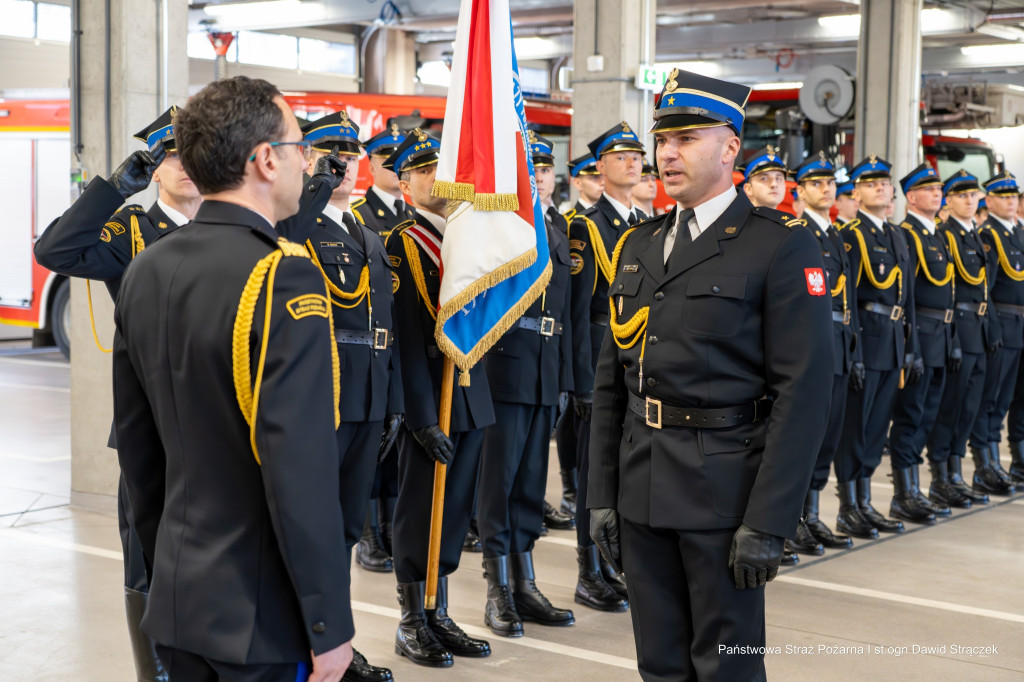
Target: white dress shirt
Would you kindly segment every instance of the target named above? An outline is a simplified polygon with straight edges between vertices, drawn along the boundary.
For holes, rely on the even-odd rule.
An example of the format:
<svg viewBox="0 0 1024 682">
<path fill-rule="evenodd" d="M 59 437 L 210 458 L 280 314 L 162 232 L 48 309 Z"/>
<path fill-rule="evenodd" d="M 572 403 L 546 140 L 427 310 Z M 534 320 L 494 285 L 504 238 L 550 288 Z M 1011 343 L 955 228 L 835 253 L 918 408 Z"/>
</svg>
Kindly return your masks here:
<svg viewBox="0 0 1024 682">
<path fill-rule="evenodd" d="M 723 214 L 735 199 L 737 195 L 735 187 L 731 183 L 728 189 L 694 208 L 694 217 L 689 220 L 688 227 L 693 242 Z M 664 248 L 664 258 L 667 263 L 675 242 L 678 221 L 685 209 L 677 203 L 676 209 L 677 213 L 676 220 L 666 236 Z"/>
</svg>

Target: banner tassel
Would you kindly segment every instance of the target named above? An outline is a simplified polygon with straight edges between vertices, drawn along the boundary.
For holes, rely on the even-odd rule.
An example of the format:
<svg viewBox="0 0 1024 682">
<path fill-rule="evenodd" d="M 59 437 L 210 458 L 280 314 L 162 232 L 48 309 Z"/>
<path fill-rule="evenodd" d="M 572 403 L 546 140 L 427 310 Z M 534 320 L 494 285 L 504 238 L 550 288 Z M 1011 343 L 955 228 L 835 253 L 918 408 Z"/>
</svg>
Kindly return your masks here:
<svg viewBox="0 0 1024 682">
<path fill-rule="evenodd" d="M 468 387 L 471 385 L 470 372 L 465 370 L 460 370 L 459 379 L 459 387 Z"/>
</svg>

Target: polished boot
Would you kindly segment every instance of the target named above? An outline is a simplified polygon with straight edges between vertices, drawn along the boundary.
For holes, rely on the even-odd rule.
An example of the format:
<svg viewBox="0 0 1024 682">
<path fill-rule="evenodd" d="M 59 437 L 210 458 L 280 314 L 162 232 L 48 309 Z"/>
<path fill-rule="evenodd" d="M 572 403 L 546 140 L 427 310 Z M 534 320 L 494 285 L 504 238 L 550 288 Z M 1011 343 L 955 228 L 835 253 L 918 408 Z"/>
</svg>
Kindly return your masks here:
<svg viewBox="0 0 1024 682">
<path fill-rule="evenodd" d="M 516 609 L 523 621 L 532 622 L 550 626 L 568 626 L 574 623 L 574 615 L 571 610 L 554 607 L 546 597 L 536 586 L 532 552 L 512 554 L 513 593 Z"/>
<path fill-rule="evenodd" d="M 935 502 L 931 500 L 922 493 L 920 487 L 920 472 L 919 465 L 915 465 L 911 467 L 913 490 L 918 502 L 924 509 L 938 517 L 947 517 L 951 516 L 951 510 L 949 506 L 939 502 Z"/>
<path fill-rule="evenodd" d="M 804 524 L 815 540 L 825 547 L 839 549 L 847 549 L 853 546 L 852 540 L 848 535 L 835 534 L 819 519 L 819 506 L 820 490 L 810 489 L 806 496 L 803 510 L 804 518 Z"/>
<path fill-rule="evenodd" d="M 463 546 L 463 551 L 475 553 L 483 553 L 482 545 L 478 533 L 471 528 L 467 532 Z"/>
<path fill-rule="evenodd" d="M 384 548 L 380 527 L 378 523 L 378 510 L 376 500 L 371 499 L 368 504 L 367 513 L 362 536 L 356 547 L 356 560 L 359 566 L 369 571 L 387 573 L 393 571 L 393 561 Z"/>
<path fill-rule="evenodd" d="M 524 634 L 522 621 L 516 609 L 516 604 L 513 599 L 509 579 L 509 556 L 505 555 L 497 557 L 483 559 L 484 577 L 487 582 L 487 599 L 485 607 L 485 623 L 496 635 L 508 637 L 520 637 Z"/>
<path fill-rule="evenodd" d="M 342 678 L 342 682 L 390 682 L 394 679 L 391 670 L 386 668 L 370 665 L 361 653 L 353 648 L 353 656 L 350 664 Z"/>
<path fill-rule="evenodd" d="M 987 446 L 978 448 L 971 445 L 970 449 L 975 468 L 972 485 L 974 490 L 992 495 L 1011 495 L 1014 491 L 1014 487 L 1001 479 L 996 471 L 989 465 L 990 452 Z"/>
<path fill-rule="evenodd" d="M 840 505 L 837 517 L 837 530 L 854 537 L 869 539 L 875 539 L 879 537 L 877 531 L 862 514 L 857 504 L 857 481 L 838 482 L 837 489 Z"/>
<path fill-rule="evenodd" d="M 624 578 L 613 569 L 610 563 L 605 560 L 604 556 L 599 554 L 599 559 L 601 567 L 601 574 L 605 581 L 616 593 L 622 599 L 628 601 L 628 590 Z"/>
<path fill-rule="evenodd" d="M 587 547 L 577 547 L 579 571 L 579 577 L 575 592 L 574 601 L 580 604 L 597 610 L 613 612 L 625 612 L 628 608 L 628 601 L 620 597 L 614 589 L 605 582 L 601 569 L 599 551 L 596 545 L 591 545 Z"/>
<path fill-rule="evenodd" d="M 563 494 L 560 507 L 562 512 L 570 516 L 575 517 L 576 510 L 577 490 L 577 468 L 568 469 L 560 472 L 563 490 Z"/>
<path fill-rule="evenodd" d="M 491 649 L 489 644 L 486 640 L 471 638 L 449 617 L 447 612 L 448 600 L 448 581 L 447 576 L 440 576 L 438 580 L 435 609 L 426 611 L 427 621 L 430 627 L 442 644 L 456 656 L 477 657 L 485 657 L 491 655 Z"/>
<path fill-rule="evenodd" d="M 790 566 L 797 565 L 800 560 L 796 552 L 793 551 L 788 548 L 784 548 L 780 566 Z"/>
<path fill-rule="evenodd" d="M 398 598 L 401 608 L 401 620 L 396 633 L 395 652 L 408 658 L 413 662 L 421 665 L 435 667 L 448 667 L 453 665 L 452 652 L 445 647 L 429 625 L 424 610 L 425 582 L 398 583 Z"/>
<path fill-rule="evenodd" d="M 857 504 L 864 518 L 880 532 L 903 533 L 905 530 L 903 523 L 899 521 L 894 521 L 886 518 L 871 505 L 871 481 L 870 477 L 865 477 L 857 480 L 856 484 L 857 490 Z"/>
<path fill-rule="evenodd" d="M 1012 460 L 1010 468 L 1008 472 L 1016 484 L 1024 485 L 1024 441 L 1009 442 L 1009 448 Z"/>
<path fill-rule="evenodd" d="M 787 539 L 785 543 L 785 547 L 792 552 L 814 556 L 820 556 L 824 554 L 824 547 L 813 535 L 802 519 L 797 526 L 795 539 Z"/>
<path fill-rule="evenodd" d="M 153 641 L 149 637 L 141 628 L 141 623 L 145 610 L 148 597 L 147 593 L 124 587 L 125 603 L 127 623 L 138 682 L 168 682 L 168 674 L 155 650 Z"/>
<path fill-rule="evenodd" d="M 936 462 L 928 461 L 932 478 L 929 490 L 929 498 L 937 504 L 967 509 L 972 508 L 972 500 L 964 495 L 954 486 L 950 483 L 948 470 L 946 462 Z"/>
<path fill-rule="evenodd" d="M 890 516 L 916 523 L 932 525 L 936 523 L 936 516 L 922 507 L 915 494 L 915 490 L 911 468 L 893 469 L 894 492 L 890 508 Z"/>
<path fill-rule="evenodd" d="M 987 494 L 974 490 L 972 487 L 968 486 L 962 476 L 962 464 L 963 458 L 954 454 L 949 457 L 946 463 L 950 484 L 960 493 L 974 503 L 981 504 L 989 504 L 989 498 Z"/>
<path fill-rule="evenodd" d="M 576 527 L 575 517 L 556 509 L 545 500 L 543 504 L 544 514 L 544 524 L 548 529 L 563 530 L 574 530 Z"/>
<path fill-rule="evenodd" d="M 989 464 L 1003 482 L 1008 485 L 1014 485 L 1014 479 L 1002 466 L 1000 459 L 998 442 L 989 443 L 989 456 L 988 460 Z"/>
</svg>

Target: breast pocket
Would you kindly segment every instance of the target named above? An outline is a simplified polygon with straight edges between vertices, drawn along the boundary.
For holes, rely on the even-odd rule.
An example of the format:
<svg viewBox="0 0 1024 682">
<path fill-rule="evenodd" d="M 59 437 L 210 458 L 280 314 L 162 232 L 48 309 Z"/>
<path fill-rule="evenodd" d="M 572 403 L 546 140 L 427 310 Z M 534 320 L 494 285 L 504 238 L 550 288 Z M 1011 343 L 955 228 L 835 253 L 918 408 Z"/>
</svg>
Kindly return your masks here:
<svg viewBox="0 0 1024 682">
<path fill-rule="evenodd" d="M 637 274 L 620 278 L 612 282 L 609 290 L 611 300 L 621 321 L 623 316 L 631 316 L 646 303 L 639 301 L 638 296 L 643 279 L 642 275 Z"/>
<path fill-rule="evenodd" d="M 687 285 L 683 320 L 685 328 L 692 333 L 706 336 L 725 337 L 735 335 L 741 328 L 745 314 L 744 302 L 746 291 L 747 275 L 692 275 Z"/>
</svg>

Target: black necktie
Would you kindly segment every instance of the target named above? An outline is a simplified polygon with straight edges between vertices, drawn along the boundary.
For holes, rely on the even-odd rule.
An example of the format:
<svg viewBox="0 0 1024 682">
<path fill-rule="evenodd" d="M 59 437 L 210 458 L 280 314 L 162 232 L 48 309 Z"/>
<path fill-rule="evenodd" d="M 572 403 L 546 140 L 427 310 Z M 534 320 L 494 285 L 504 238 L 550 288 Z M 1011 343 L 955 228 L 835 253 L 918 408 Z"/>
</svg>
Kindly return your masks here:
<svg viewBox="0 0 1024 682">
<path fill-rule="evenodd" d="M 636 211 L 631 211 L 627 220 L 628 224 L 631 226 L 635 225 L 639 220 L 637 216 Z"/>
<path fill-rule="evenodd" d="M 343 213 L 343 223 L 345 227 L 355 243 L 364 248 L 362 236 L 358 226 L 353 216 L 347 211 Z"/>
<path fill-rule="evenodd" d="M 689 225 L 689 221 L 695 217 L 695 212 L 691 209 L 687 209 L 682 212 L 677 223 L 675 238 L 666 266 L 666 270 L 669 270 L 672 264 L 679 256 L 688 244 L 692 243 L 692 237 Z"/>
<path fill-rule="evenodd" d="M 396 199 L 394 205 L 396 216 L 402 217 L 404 215 L 405 207 L 404 203 L 402 199 Z"/>
</svg>

